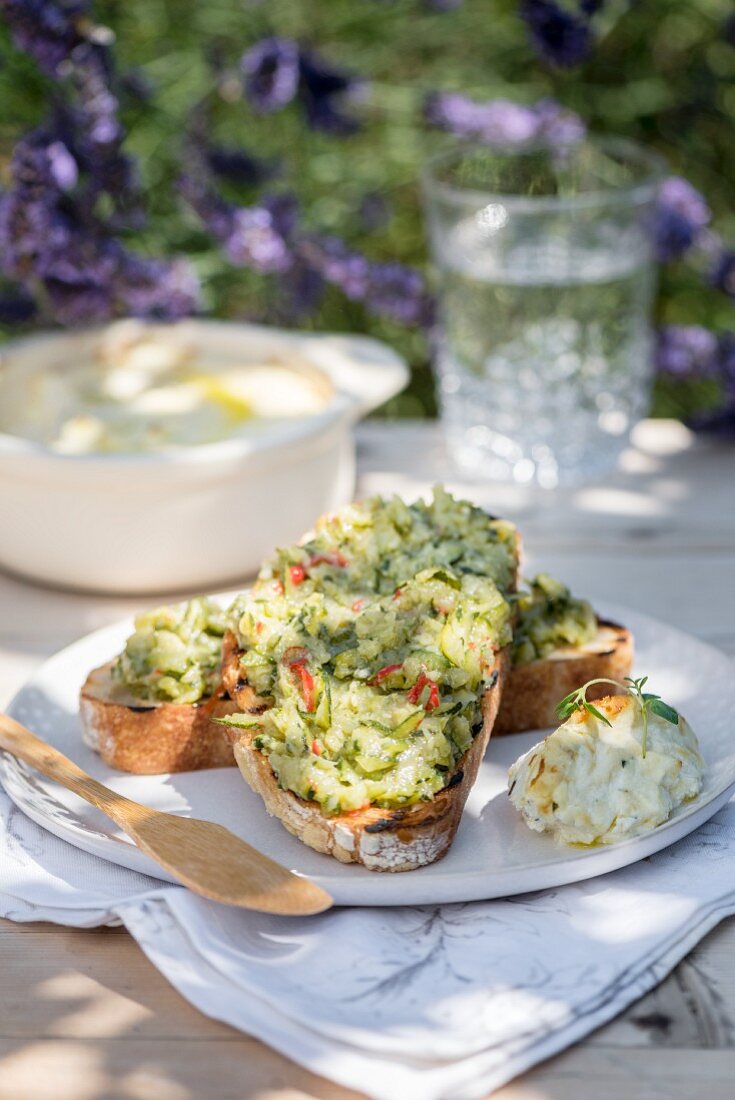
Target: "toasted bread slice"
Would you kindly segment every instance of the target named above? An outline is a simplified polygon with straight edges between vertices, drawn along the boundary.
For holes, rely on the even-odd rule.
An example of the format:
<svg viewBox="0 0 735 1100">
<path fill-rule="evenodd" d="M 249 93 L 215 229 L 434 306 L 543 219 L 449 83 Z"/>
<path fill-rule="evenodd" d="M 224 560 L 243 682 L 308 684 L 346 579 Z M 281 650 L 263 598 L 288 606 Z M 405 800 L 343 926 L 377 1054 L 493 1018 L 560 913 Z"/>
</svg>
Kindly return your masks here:
<svg viewBox="0 0 735 1100">
<path fill-rule="evenodd" d="M 261 796 L 269 814 L 278 818 L 287 830 L 307 845 L 344 863 L 359 863 L 374 871 L 408 871 L 430 864 L 443 856 L 452 844 L 470 789 L 474 783 L 493 728 L 510 660 L 509 647 L 498 654 L 493 685 L 485 691 L 482 704 L 482 723 L 470 747 L 459 760 L 445 787 L 432 800 L 394 809 L 369 808 L 333 816 L 326 816 L 317 802 L 304 800 L 289 790 L 281 789 L 266 756 L 253 747 L 253 731 L 229 727 L 236 761 L 244 778 L 253 791 Z M 244 712 L 258 713 L 265 706 L 242 677 L 239 662 L 240 653 L 233 633 L 227 633 L 223 648 L 223 685 Z"/>
<path fill-rule="evenodd" d="M 217 697 L 195 704 L 157 703 L 138 699 L 126 692 L 113 679 L 111 662 L 91 672 L 81 690 L 80 713 L 84 741 L 110 766 L 137 774 L 159 774 L 233 765 L 232 746 L 222 727 L 210 720 L 214 717 L 220 717 L 239 709 L 229 697 Z"/>
<path fill-rule="evenodd" d="M 235 765 L 231 734 L 245 735 L 243 731 L 228 732 L 209 720 L 238 710 L 256 712 L 264 706 L 240 675 L 233 634 L 228 635 L 224 646 L 224 685 L 229 696 L 200 704 L 150 703 L 124 694 L 111 678 L 109 664 L 91 672 L 81 692 L 80 709 L 84 740 L 111 766 L 136 774 L 155 774 Z M 584 646 L 561 648 L 547 658 L 511 669 L 505 675 L 502 697 L 493 729 L 495 736 L 555 725 L 555 707 L 560 699 L 587 680 L 603 676 L 619 680 L 629 673 L 633 660 L 633 636 L 625 627 L 600 620 L 597 637 Z M 594 685 L 587 694 L 591 700 L 605 695 L 606 685 Z"/>
<path fill-rule="evenodd" d="M 559 648 L 545 658 L 512 668 L 507 679 L 494 731 L 496 735 L 550 727 L 557 724 L 555 708 L 563 697 L 589 680 L 604 677 L 620 681 L 631 672 L 634 652 L 633 636 L 629 630 L 612 622 L 598 620 L 598 632 L 590 642 L 580 646 Z M 608 695 L 611 687 L 605 684 L 591 686 L 587 693 L 587 699 L 592 700 Z"/>
</svg>

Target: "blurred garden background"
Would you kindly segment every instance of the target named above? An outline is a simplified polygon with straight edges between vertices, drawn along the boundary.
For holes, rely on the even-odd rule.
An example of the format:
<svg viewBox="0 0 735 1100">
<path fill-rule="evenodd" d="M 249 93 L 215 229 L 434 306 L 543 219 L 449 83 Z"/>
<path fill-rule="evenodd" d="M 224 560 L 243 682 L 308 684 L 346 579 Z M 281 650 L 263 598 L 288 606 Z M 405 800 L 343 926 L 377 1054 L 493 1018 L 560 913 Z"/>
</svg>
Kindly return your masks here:
<svg viewBox="0 0 735 1100">
<path fill-rule="evenodd" d="M 413 385 L 389 406 L 391 415 L 433 415 L 435 408 L 429 361 L 430 300 L 422 280 L 428 270 L 417 178 L 426 158 L 464 136 L 516 144 L 530 139 L 535 125 L 553 141 L 554 126 L 575 126 L 575 115 L 593 132 L 628 136 L 653 147 L 694 191 L 675 185 L 660 216 L 661 277 L 656 320 L 662 328 L 655 412 L 686 416 L 724 403 L 731 427 L 735 384 L 735 263 L 730 247 L 735 241 L 735 18 L 730 0 L 585 0 L 567 4 L 540 0 L 176 0 L 0 0 L 3 19 L 0 76 L 0 268 L 0 319 L 5 337 L 47 323 L 83 324 L 123 313 L 165 317 L 194 312 L 324 330 L 364 331 L 394 344 L 413 365 Z"/>
</svg>

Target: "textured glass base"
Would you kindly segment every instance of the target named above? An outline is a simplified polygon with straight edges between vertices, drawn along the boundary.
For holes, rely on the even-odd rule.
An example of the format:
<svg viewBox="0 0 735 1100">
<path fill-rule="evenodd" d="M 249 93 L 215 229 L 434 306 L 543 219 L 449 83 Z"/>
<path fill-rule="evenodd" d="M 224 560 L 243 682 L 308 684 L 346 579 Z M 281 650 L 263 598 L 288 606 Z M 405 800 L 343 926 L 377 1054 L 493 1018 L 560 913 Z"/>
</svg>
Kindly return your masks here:
<svg viewBox="0 0 735 1100">
<path fill-rule="evenodd" d="M 543 444 L 524 449 L 515 441 L 484 426 L 476 426 L 463 431 L 444 423 L 447 447 L 450 458 L 461 474 L 470 480 L 508 482 L 524 485 L 536 485 L 543 489 L 579 484 L 597 479 L 611 472 L 616 466 L 619 456 L 627 444 L 628 432 L 623 436 L 597 436 L 596 442 L 586 448 L 576 448 L 574 454 L 554 455 Z"/>
</svg>

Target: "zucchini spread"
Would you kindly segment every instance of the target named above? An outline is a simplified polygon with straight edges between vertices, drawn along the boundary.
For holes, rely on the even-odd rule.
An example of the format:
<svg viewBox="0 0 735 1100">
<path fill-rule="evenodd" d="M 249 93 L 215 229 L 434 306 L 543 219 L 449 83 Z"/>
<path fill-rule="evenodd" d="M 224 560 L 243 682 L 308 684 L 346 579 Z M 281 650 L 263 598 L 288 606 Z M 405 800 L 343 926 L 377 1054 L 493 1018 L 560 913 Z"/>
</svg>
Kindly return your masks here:
<svg viewBox="0 0 735 1100">
<path fill-rule="evenodd" d="M 162 607 L 140 615 L 135 620 L 135 632 L 128 638 L 124 650 L 112 666 L 112 677 L 134 696 L 142 700 L 188 704 L 195 703 L 212 695 L 219 684 L 222 640 L 228 622 L 226 613 L 213 601 L 200 596 L 180 605 Z"/>
<path fill-rule="evenodd" d="M 597 619 L 592 607 L 587 601 L 573 597 L 566 585 L 543 573 L 536 576 L 529 584 L 527 590 L 520 592 L 517 598 L 518 615 L 514 633 L 513 664 L 520 665 L 544 658 L 559 647 L 584 645 L 595 637 L 598 627 Z"/>
<path fill-rule="evenodd" d="M 255 748 L 265 753 L 281 787 L 318 803 L 327 815 L 373 806 L 394 807 L 433 798 L 446 784 L 481 723 L 481 696 L 496 678 L 496 651 L 512 641 L 510 596 L 517 563 L 516 529 L 437 488 L 430 503 L 373 498 L 320 520 L 310 541 L 278 551 L 262 570 L 252 591 L 238 598 L 232 612 L 244 676 L 265 705 L 262 714 L 235 714 L 220 721 L 253 730 Z"/>
</svg>

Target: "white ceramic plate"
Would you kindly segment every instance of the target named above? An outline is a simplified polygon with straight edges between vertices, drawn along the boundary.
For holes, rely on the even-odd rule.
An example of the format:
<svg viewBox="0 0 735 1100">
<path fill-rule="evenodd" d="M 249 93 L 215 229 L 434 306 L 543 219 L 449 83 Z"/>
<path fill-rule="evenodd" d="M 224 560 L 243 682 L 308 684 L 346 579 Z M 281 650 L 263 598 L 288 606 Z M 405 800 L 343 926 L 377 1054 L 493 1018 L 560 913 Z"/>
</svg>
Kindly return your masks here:
<svg viewBox="0 0 735 1100">
<path fill-rule="evenodd" d="M 128 621 L 91 634 L 48 660 L 14 698 L 10 713 L 78 763 L 92 775 L 123 794 L 158 809 L 218 821 L 287 867 L 307 875 L 332 894 L 338 904 L 382 906 L 486 899 L 559 886 L 595 876 L 631 864 L 675 842 L 709 819 L 727 799 L 735 786 L 735 669 L 724 654 L 662 623 L 622 608 L 603 606 L 598 609 L 605 617 L 624 623 L 634 631 L 637 645 L 636 673 L 650 675 L 651 688 L 682 711 L 697 732 L 708 770 L 700 798 L 680 809 L 670 821 L 646 835 L 611 846 L 586 850 L 566 849 L 526 828 L 505 794 L 507 767 L 540 738 L 532 733 L 492 739 L 451 850 L 438 864 L 406 874 L 381 874 L 341 864 L 302 845 L 266 814 L 259 798 L 248 789 L 235 768 L 156 776 L 133 776 L 110 770 L 81 741 L 77 716 L 77 693 L 89 670 L 117 654 L 132 625 Z M 81 848 L 118 864 L 164 878 L 168 877 L 101 813 L 7 754 L 0 754 L 0 779 L 14 802 L 45 829 Z"/>
</svg>

